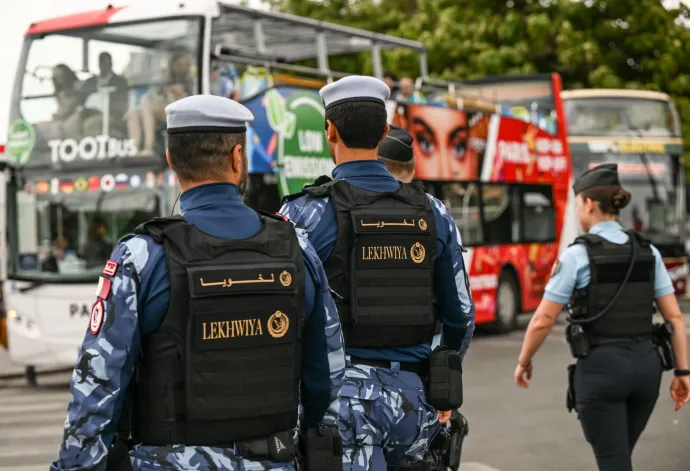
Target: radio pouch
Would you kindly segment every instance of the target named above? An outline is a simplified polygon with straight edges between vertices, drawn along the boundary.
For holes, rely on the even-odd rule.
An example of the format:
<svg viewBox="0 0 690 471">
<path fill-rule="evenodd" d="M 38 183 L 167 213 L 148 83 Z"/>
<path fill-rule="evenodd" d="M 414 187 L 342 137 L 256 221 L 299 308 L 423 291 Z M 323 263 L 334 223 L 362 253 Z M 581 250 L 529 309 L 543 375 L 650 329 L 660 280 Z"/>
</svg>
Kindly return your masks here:
<svg viewBox="0 0 690 471">
<path fill-rule="evenodd" d="M 460 408 L 463 403 L 462 357 L 459 353 L 444 346 L 439 346 L 431 354 L 429 360 L 429 377 L 428 400 L 431 405 L 438 410 L 445 411 Z"/>
<path fill-rule="evenodd" d="M 300 435 L 300 451 L 302 456 L 306 471 L 342 471 L 342 444 L 338 429 L 334 426 L 319 425 L 318 428 L 311 428 L 307 429 L 306 434 Z"/>
</svg>

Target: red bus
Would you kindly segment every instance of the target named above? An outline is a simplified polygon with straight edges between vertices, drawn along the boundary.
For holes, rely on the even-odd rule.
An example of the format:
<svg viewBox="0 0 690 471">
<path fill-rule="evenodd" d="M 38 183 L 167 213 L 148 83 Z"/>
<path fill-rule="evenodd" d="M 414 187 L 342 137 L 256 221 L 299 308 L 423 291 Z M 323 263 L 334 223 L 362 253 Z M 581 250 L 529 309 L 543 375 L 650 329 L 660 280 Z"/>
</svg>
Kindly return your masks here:
<svg viewBox="0 0 690 471">
<path fill-rule="evenodd" d="M 493 77 L 462 84 L 448 84 L 450 90 L 442 101 L 415 96 L 414 103 L 397 103 L 391 121 L 408 129 L 415 138 L 415 177 L 425 182 L 429 192 L 443 201 L 455 220 L 467 252 L 464 257 L 476 310 L 476 324 L 487 324 L 496 332 L 507 332 L 515 327 L 517 315 L 521 312 L 534 310 L 539 303 L 560 248 L 570 242 L 561 240 L 571 173 L 571 167 L 561 93 L 561 80 L 558 74 L 528 76 Z"/>
</svg>

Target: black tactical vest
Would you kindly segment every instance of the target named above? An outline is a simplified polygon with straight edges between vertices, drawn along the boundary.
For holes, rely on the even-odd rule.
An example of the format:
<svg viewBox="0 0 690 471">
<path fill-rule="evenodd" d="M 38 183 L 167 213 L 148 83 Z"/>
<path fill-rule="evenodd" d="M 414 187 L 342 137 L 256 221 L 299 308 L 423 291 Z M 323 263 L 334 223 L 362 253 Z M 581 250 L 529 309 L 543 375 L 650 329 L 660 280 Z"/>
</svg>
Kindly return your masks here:
<svg viewBox="0 0 690 471">
<path fill-rule="evenodd" d="M 337 306 L 347 347 L 363 348 L 402 347 L 418 345 L 430 341 L 435 331 L 436 319 L 433 303 L 433 275 L 437 254 L 437 243 L 434 211 L 421 183 L 402 184 L 397 191 L 390 193 L 379 193 L 356 188 L 342 179 L 303 189 L 306 194 L 318 197 L 329 196 L 334 205 L 337 217 L 338 234 L 335 248 L 324 266 L 330 285 L 343 299 Z"/>
<path fill-rule="evenodd" d="M 242 240 L 223 240 L 207 235 L 179 217 L 154 219 L 138 227 L 135 232 L 152 236 L 155 242 L 164 244 L 169 276 L 171 297 L 167 314 L 159 329 L 142 339 L 142 356 L 136 370 L 132 435 L 137 443 L 201 445 L 230 447 L 235 440 L 268 437 L 274 433 L 293 429 L 296 425 L 302 329 L 304 314 L 305 278 L 303 257 L 292 223 L 262 217 L 263 229 L 253 237 Z"/>
<path fill-rule="evenodd" d="M 638 254 L 629 279 L 615 303 L 602 317 L 589 323 L 583 324 L 583 328 L 593 337 L 616 338 L 625 338 L 649 335 L 652 333 L 655 269 L 655 259 L 650 245 L 633 232 L 638 241 Z M 625 244 L 615 244 L 597 235 L 587 234 L 577 238 L 573 244 L 584 244 L 587 250 L 591 274 L 591 280 L 588 286 L 573 293 L 569 307 L 573 319 L 587 319 L 597 315 L 610 303 L 623 281 L 630 265 L 632 244 L 630 240 Z"/>
</svg>

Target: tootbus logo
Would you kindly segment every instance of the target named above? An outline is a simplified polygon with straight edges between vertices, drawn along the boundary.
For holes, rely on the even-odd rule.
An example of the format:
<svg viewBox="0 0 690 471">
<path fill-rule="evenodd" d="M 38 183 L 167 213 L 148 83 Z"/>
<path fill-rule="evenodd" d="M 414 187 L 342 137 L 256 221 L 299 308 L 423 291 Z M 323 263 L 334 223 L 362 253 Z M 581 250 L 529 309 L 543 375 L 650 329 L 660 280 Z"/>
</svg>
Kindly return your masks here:
<svg viewBox="0 0 690 471">
<path fill-rule="evenodd" d="M 78 141 L 74 139 L 54 140 L 47 141 L 51 151 L 51 158 L 53 163 L 64 162 L 71 162 L 78 158 L 84 160 L 91 160 L 95 159 L 100 160 L 108 158 L 125 157 L 135 156 L 137 153 L 137 149 L 133 139 L 122 140 L 113 138 L 106 135 L 102 135 L 93 137 L 88 136 Z"/>
</svg>

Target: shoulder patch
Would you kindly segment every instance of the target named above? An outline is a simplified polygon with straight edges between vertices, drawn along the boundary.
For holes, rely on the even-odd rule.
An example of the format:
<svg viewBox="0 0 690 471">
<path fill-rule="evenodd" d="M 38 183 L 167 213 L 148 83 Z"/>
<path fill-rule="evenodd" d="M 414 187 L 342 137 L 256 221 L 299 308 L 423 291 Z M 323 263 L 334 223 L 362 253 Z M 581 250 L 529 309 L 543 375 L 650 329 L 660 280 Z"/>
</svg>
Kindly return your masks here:
<svg viewBox="0 0 690 471">
<path fill-rule="evenodd" d="M 110 276 L 114 276 L 116 272 L 118 267 L 118 263 L 112 260 L 107 260 L 107 261 L 102 273 L 104 275 Z"/>
<path fill-rule="evenodd" d="M 560 269 L 560 263 L 558 259 L 556 259 L 553 265 L 551 270 L 550 277 L 552 277 L 557 274 Z"/>
<path fill-rule="evenodd" d="M 94 304 L 92 308 L 90 319 L 89 330 L 91 334 L 96 335 L 100 330 L 102 326 L 104 318 L 104 307 L 103 303 L 99 298 Z"/>
<path fill-rule="evenodd" d="M 96 292 L 96 296 L 105 300 L 110 293 L 112 283 L 110 279 L 104 278 L 102 275 L 99 279 L 98 286 Z"/>
<path fill-rule="evenodd" d="M 284 215 L 279 212 L 276 212 L 275 215 L 281 218 L 285 221 L 289 221 L 289 219 L 288 217 Z"/>
</svg>

